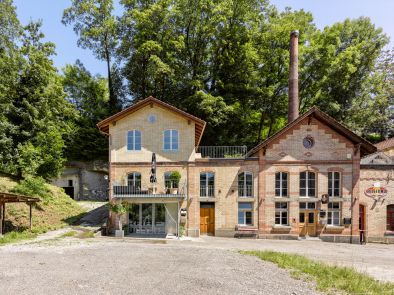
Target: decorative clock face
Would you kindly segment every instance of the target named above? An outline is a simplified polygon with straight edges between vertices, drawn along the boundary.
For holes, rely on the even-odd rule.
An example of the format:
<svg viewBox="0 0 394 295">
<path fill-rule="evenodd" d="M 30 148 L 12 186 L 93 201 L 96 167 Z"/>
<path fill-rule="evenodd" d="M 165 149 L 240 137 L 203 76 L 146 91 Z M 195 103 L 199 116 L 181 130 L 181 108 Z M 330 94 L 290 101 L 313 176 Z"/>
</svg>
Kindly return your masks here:
<svg viewBox="0 0 394 295">
<path fill-rule="evenodd" d="M 156 116 L 154 115 L 149 115 L 148 118 L 148 122 L 152 123 L 156 122 Z"/>
<path fill-rule="evenodd" d="M 312 148 L 314 145 L 314 141 L 313 137 L 309 136 L 308 136 L 304 138 L 303 141 L 303 146 L 308 149 Z"/>
</svg>

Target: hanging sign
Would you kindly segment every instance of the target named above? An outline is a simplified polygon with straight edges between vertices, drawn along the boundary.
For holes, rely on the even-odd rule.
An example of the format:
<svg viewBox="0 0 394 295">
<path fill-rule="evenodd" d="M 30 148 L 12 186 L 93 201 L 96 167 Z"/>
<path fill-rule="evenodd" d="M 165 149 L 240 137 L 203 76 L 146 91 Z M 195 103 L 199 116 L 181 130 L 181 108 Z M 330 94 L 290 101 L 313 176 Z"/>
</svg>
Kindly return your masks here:
<svg viewBox="0 0 394 295">
<path fill-rule="evenodd" d="M 380 182 L 375 182 L 372 187 L 370 187 L 365 190 L 365 195 L 375 200 L 379 200 L 387 196 L 387 189 L 382 186 L 381 186 Z"/>
</svg>

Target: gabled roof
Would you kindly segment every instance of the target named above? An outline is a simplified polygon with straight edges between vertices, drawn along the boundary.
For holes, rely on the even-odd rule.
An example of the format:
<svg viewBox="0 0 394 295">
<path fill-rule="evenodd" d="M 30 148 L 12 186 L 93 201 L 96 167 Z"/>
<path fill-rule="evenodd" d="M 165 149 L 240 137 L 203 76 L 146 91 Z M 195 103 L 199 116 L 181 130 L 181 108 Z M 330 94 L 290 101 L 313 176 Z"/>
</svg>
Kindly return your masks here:
<svg viewBox="0 0 394 295">
<path fill-rule="evenodd" d="M 261 149 L 265 147 L 271 142 L 283 134 L 303 120 L 308 117 L 313 117 L 324 123 L 332 129 L 346 138 L 355 144 L 359 144 L 361 153 L 363 155 L 369 154 L 375 152 L 376 148 L 373 144 L 359 136 L 338 122 L 333 118 L 317 108 L 318 107 L 313 107 L 295 120 L 289 123 L 283 128 L 276 133 L 265 140 L 249 151 L 247 156 L 251 156 L 257 152 Z"/>
<path fill-rule="evenodd" d="M 386 140 L 378 143 L 376 144 L 375 145 L 379 151 L 386 150 L 384 149 L 394 148 L 394 137 L 391 138 Z"/>
<path fill-rule="evenodd" d="M 102 133 L 108 134 L 109 130 L 109 125 L 123 118 L 144 107 L 151 104 L 156 104 L 159 106 L 169 110 L 182 116 L 194 122 L 195 122 L 195 146 L 198 146 L 201 140 L 202 135 L 206 125 L 206 122 L 192 115 L 173 106 L 153 97 L 154 96 L 150 96 L 136 103 L 113 115 L 99 122 L 97 126 Z"/>
<path fill-rule="evenodd" d="M 381 151 L 379 151 L 362 158 L 360 164 L 363 165 L 394 165 L 394 158 L 392 158 L 388 155 Z"/>
</svg>

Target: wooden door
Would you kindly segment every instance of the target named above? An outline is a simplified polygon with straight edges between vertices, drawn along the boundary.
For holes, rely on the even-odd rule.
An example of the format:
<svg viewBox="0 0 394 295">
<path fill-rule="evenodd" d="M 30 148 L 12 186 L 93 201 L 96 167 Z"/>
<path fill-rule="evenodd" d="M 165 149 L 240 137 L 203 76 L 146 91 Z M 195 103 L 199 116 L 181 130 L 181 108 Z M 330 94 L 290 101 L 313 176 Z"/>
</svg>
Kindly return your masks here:
<svg viewBox="0 0 394 295">
<path fill-rule="evenodd" d="M 317 221 L 316 219 L 317 215 L 315 210 L 306 210 L 304 211 L 300 211 L 299 216 L 299 226 L 300 230 L 299 232 L 300 236 L 316 236 L 316 227 Z"/>
<path fill-rule="evenodd" d="M 214 207 L 210 207 L 212 208 L 200 208 L 200 234 L 203 235 L 214 235 L 215 227 L 215 217 L 214 213 L 215 211 Z"/>
</svg>

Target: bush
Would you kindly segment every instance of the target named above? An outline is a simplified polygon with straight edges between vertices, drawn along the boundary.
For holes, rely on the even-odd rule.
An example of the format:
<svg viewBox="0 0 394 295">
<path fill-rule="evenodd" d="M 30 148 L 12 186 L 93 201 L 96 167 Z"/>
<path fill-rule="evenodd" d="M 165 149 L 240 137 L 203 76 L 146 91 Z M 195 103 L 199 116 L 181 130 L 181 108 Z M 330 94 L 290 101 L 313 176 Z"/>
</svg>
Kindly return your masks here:
<svg viewBox="0 0 394 295">
<path fill-rule="evenodd" d="M 12 189 L 11 188 L 11 192 L 15 193 L 32 197 L 37 197 L 41 199 L 44 203 L 48 203 L 52 198 L 52 194 L 43 178 L 37 177 L 39 178 L 27 178 L 23 180 L 19 183 Z"/>
</svg>

